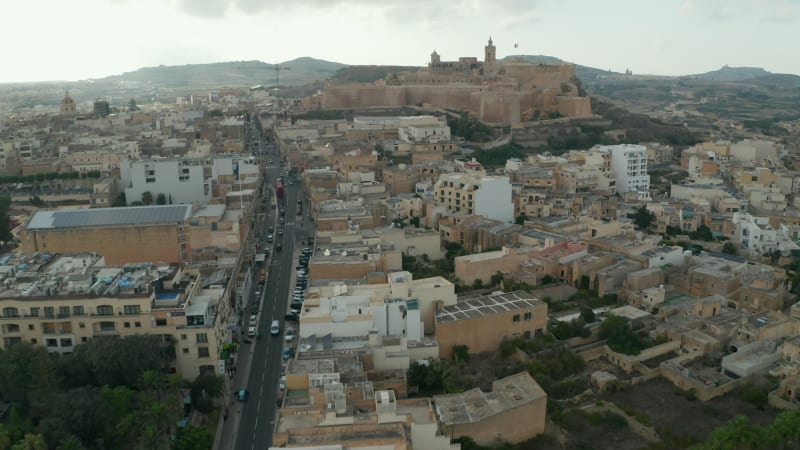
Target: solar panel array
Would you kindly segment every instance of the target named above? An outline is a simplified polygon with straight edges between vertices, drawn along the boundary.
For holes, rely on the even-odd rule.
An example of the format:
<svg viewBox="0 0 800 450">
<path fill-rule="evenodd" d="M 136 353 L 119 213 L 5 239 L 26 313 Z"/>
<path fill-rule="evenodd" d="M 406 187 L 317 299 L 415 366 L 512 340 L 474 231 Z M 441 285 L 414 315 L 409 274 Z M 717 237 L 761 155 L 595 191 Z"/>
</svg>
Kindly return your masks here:
<svg viewBox="0 0 800 450">
<path fill-rule="evenodd" d="M 85 209 L 60 211 L 44 211 L 36 214 L 48 214 L 52 219 L 48 226 L 42 221 L 32 220 L 29 229 L 43 228 L 56 229 L 63 229 L 129 225 L 142 225 L 184 222 L 191 214 L 191 205 L 159 205 L 138 207 Z"/>
</svg>

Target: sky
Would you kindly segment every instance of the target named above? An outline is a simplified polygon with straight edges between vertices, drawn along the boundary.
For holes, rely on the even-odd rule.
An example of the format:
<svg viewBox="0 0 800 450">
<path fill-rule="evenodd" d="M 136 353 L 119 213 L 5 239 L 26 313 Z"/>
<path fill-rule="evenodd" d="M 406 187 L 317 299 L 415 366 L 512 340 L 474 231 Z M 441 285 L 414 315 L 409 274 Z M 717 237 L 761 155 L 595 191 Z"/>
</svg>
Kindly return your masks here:
<svg viewBox="0 0 800 450">
<path fill-rule="evenodd" d="M 515 54 L 548 55 L 579 64 L 622 72 L 629 68 L 635 74 L 685 75 L 715 70 L 725 65 L 762 67 L 772 72 L 800 74 L 800 0 L 257 0 L 4 0 L 2 10 L 0 83 L 98 78 L 151 66 L 253 60 L 272 63 L 306 56 L 349 64 L 425 65 L 434 49 L 446 60 L 455 60 L 460 56 L 475 56 L 483 60 L 483 47 L 490 36 L 494 39 L 498 58 Z"/>
</svg>

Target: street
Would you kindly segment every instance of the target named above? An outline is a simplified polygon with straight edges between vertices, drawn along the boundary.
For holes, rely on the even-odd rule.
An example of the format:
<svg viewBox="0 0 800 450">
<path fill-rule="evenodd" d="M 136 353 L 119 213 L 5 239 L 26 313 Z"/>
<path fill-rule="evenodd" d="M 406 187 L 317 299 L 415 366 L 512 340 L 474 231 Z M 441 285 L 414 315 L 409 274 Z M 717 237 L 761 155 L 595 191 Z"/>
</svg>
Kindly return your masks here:
<svg viewBox="0 0 800 450">
<path fill-rule="evenodd" d="M 255 232 L 260 233 L 260 241 L 262 248 L 270 249 L 272 258 L 269 264 L 266 284 L 261 290 L 259 316 L 257 328 L 260 338 L 250 339 L 251 343 L 242 344 L 237 365 L 241 372 L 232 379 L 230 415 L 224 424 L 218 449 L 267 449 L 271 444 L 277 405 L 282 352 L 284 347 L 296 345 L 296 341 L 284 344 L 284 334 L 287 325 L 297 325 L 285 322 L 284 317 L 287 312 L 290 291 L 293 287 L 297 253 L 310 234 L 304 225 L 303 216 L 297 216 L 297 201 L 301 183 L 285 184 L 284 199 L 278 198 L 278 205 L 274 211 L 269 207 L 275 196 L 271 194 L 266 197 L 267 220 Z M 266 241 L 268 226 L 274 226 L 277 233 L 281 208 L 285 209 L 285 233 L 282 237 L 275 233 L 275 241 L 271 244 Z M 273 187 L 282 169 L 277 167 L 280 157 L 274 156 L 276 164 L 271 167 L 267 164 L 267 184 Z M 246 389 L 250 392 L 248 400 L 241 402 L 232 395 L 240 389 Z M 281 333 L 272 336 L 269 329 L 272 320 L 278 320 L 281 325 Z M 250 302 L 247 312 L 242 313 L 245 321 L 252 311 Z M 275 250 L 278 243 L 283 245 L 282 251 Z"/>
</svg>

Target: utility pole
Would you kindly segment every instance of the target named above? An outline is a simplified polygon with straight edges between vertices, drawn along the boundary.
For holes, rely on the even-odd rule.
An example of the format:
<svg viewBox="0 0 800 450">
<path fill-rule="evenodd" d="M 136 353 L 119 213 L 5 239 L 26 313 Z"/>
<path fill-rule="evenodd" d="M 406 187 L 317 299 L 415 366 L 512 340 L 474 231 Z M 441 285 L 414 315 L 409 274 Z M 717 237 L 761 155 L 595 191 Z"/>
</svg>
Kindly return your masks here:
<svg viewBox="0 0 800 450">
<path fill-rule="evenodd" d="M 276 82 L 276 86 L 274 90 L 275 94 L 274 110 L 273 117 L 273 126 L 277 126 L 277 116 L 279 104 L 278 98 L 279 86 L 279 75 L 281 70 L 291 70 L 289 67 L 281 66 L 276 62 L 274 65 L 275 70 Z"/>
</svg>

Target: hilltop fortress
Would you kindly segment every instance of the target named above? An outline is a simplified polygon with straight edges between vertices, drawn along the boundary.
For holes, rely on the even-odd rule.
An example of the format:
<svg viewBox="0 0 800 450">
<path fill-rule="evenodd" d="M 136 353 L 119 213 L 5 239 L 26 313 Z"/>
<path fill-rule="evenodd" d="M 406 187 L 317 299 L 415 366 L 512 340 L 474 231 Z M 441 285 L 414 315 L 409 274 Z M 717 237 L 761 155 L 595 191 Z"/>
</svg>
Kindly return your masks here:
<svg viewBox="0 0 800 450">
<path fill-rule="evenodd" d="M 334 84 L 329 79 L 321 96 L 316 99 L 317 106 L 323 109 L 339 109 L 365 107 L 399 107 L 425 104 L 435 107 L 469 111 L 485 122 L 500 124 L 514 124 L 545 117 L 556 111 L 564 116 L 585 117 L 592 115 L 589 97 L 579 95 L 574 65 L 567 63 L 532 63 L 522 60 L 500 62 L 496 60 L 495 46 L 490 38 L 485 48 L 484 61 L 480 62 L 476 57 L 461 57 L 456 61 L 443 61 L 435 50 L 427 67 L 406 75 L 393 75 L 373 83 Z"/>
</svg>

